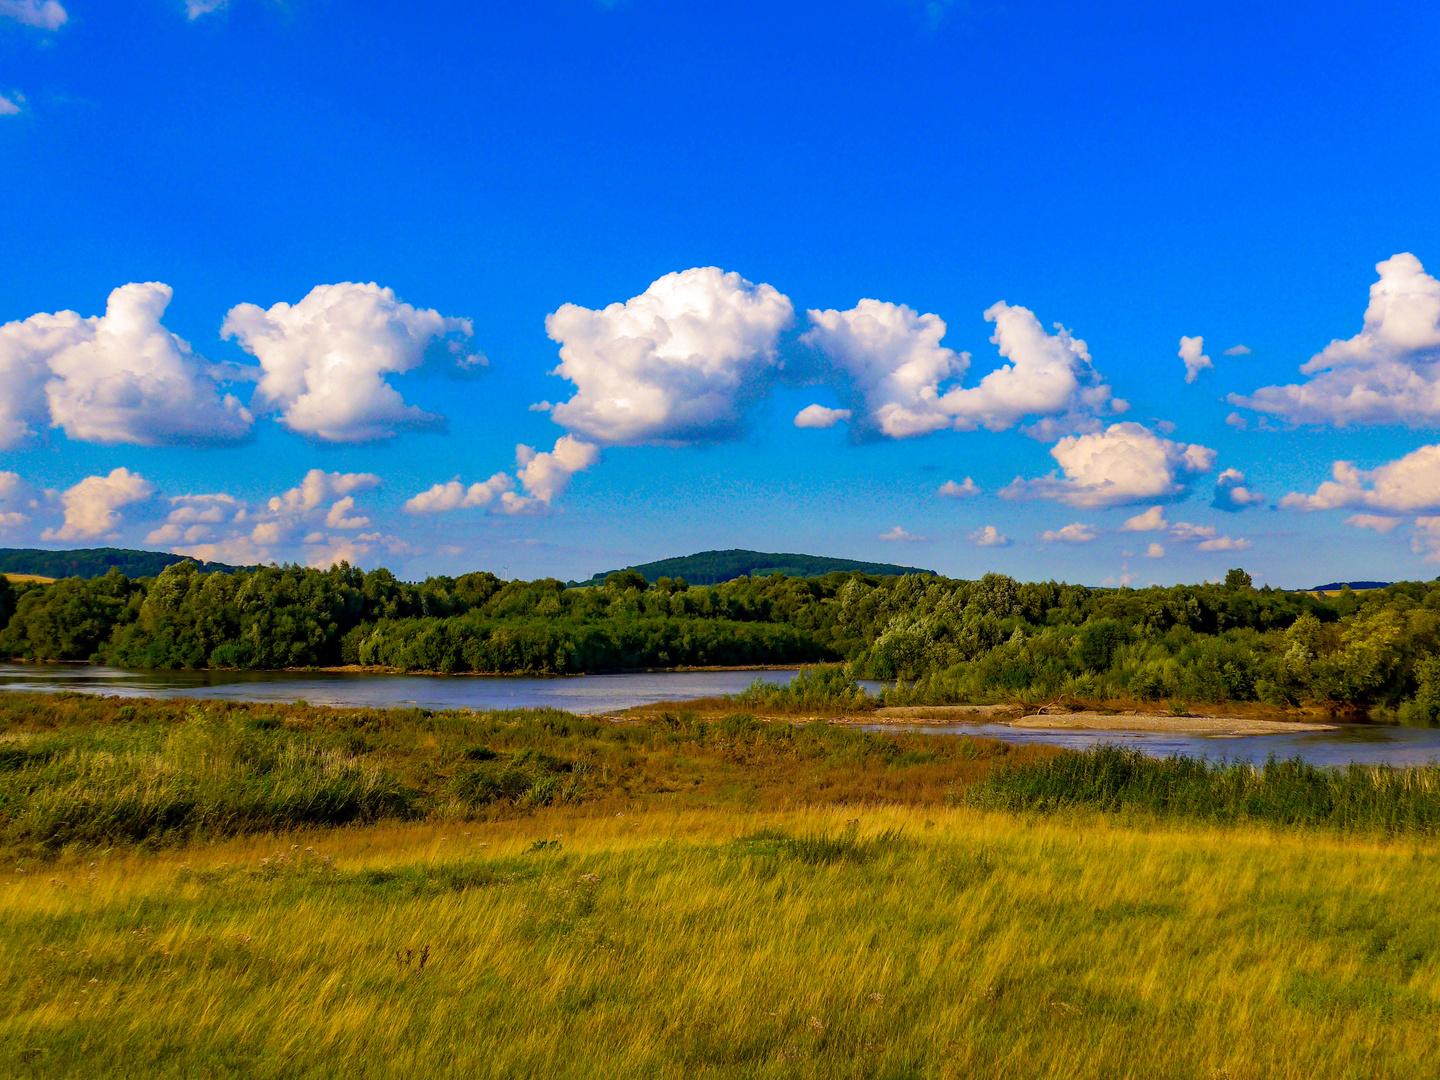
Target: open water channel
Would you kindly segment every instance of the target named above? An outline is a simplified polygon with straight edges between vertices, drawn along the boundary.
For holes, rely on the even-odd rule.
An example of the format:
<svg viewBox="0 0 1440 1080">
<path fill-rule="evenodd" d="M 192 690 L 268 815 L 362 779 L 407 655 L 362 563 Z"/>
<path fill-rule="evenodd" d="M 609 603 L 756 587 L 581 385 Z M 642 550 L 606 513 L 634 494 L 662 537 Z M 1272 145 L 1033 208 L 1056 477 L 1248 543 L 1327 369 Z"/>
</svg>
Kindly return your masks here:
<svg viewBox="0 0 1440 1080">
<path fill-rule="evenodd" d="M 0 691 L 74 691 L 131 697 L 165 697 L 263 702 L 297 702 L 332 706 L 496 709 L 546 706 L 582 714 L 612 713 L 632 706 L 739 693 L 757 679 L 773 683 L 789 682 L 797 670 L 668 672 L 538 678 L 532 677 L 391 675 L 354 672 L 215 672 L 137 671 L 95 666 L 0 664 Z M 979 735 L 1016 742 L 1040 742 L 1080 749 L 1104 742 L 1132 746 L 1157 756 L 1182 755 L 1262 763 L 1272 753 L 1279 759 L 1301 758 L 1318 765 L 1375 764 L 1413 765 L 1440 763 L 1440 730 L 1402 728 L 1377 725 L 1345 725 L 1338 731 L 1227 738 L 1147 733 L 1060 731 L 1014 728 L 998 723 L 952 725 L 908 724 L 903 729 L 949 735 Z M 872 730 L 899 730 L 899 725 L 873 725 Z M 880 684 L 862 684 L 874 694 Z"/>
</svg>

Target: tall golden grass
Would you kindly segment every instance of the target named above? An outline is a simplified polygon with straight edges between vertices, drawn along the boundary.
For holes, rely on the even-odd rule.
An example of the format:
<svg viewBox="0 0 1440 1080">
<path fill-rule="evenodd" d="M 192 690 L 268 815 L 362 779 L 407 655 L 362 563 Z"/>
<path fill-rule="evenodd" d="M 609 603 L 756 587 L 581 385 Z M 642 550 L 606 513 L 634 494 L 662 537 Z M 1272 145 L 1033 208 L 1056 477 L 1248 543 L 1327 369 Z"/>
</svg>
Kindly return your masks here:
<svg viewBox="0 0 1440 1080">
<path fill-rule="evenodd" d="M 380 825 L 233 839 L 151 854 L 134 848 L 5 863 L 0 882 L 0 1073 L 13 1076 L 256 1077 L 830 1077 L 1279 1078 L 1432 1076 L 1440 1057 L 1440 851 L 1432 841 L 1387 841 L 1305 832 L 1128 822 L 1096 815 L 1042 816 L 940 806 L 746 810 L 637 804 L 615 811 L 559 806 L 509 820 Z"/>
</svg>

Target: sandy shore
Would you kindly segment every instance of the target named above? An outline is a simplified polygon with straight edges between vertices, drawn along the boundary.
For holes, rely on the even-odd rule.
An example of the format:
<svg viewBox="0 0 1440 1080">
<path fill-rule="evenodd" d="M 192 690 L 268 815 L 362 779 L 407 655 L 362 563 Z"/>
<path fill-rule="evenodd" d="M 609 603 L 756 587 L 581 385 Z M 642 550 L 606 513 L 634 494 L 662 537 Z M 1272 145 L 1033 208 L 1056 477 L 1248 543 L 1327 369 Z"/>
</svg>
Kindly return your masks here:
<svg viewBox="0 0 1440 1080">
<path fill-rule="evenodd" d="M 1010 721 L 1011 727 L 1054 730 L 1076 730 L 1153 733 L 1192 734 L 1211 736 L 1253 736 L 1338 730 L 1336 724 L 1299 721 L 1288 721 L 1196 715 L 1177 716 L 1168 714 L 1109 715 L 1097 713 L 1054 713 L 1028 716 Z"/>
<path fill-rule="evenodd" d="M 1123 713 L 1048 711 L 1026 715 L 1021 707 L 1012 705 L 953 705 L 881 708 L 858 721 L 876 723 L 1006 723 L 1013 727 L 1046 730 L 1074 730 L 1205 735 L 1210 736 L 1250 736 L 1336 730 L 1338 726 L 1333 723 L 1229 717 L 1210 715 L 1177 715 L 1169 713 Z"/>
</svg>

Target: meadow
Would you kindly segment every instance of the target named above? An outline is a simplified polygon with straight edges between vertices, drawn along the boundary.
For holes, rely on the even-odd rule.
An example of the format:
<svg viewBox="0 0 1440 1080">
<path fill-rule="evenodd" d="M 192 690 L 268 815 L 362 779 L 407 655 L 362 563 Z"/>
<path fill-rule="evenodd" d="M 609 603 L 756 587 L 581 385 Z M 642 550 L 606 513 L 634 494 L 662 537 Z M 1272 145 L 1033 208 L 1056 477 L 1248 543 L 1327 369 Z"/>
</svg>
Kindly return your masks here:
<svg viewBox="0 0 1440 1080">
<path fill-rule="evenodd" d="M 259 1077 L 523 1076 L 1030 1077 L 1377 1077 L 1426 1075 L 1440 1050 L 1440 852 L 1430 811 L 1433 771 L 1306 774 L 1280 765 L 1247 774 L 954 738 L 665 713 L 620 725 L 550 713 L 439 714 L 8 696 L 0 700 L 0 1071 L 12 1076 Z M 1360 813 L 1366 799 L 1406 813 Z"/>
</svg>

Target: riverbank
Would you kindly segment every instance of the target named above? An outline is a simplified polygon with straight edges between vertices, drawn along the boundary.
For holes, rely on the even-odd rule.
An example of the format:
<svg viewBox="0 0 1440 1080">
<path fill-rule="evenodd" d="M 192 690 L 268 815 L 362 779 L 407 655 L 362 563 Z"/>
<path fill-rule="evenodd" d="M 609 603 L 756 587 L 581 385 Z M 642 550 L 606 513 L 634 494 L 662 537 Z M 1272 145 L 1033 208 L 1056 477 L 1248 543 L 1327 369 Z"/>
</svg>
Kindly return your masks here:
<svg viewBox="0 0 1440 1080">
<path fill-rule="evenodd" d="M 878 708 L 874 712 L 843 718 L 847 723 L 882 724 L 987 724 L 1004 723 L 1013 727 L 1040 730 L 1071 730 L 1140 733 L 1191 734 L 1219 737 L 1230 736 L 1251 736 L 1340 730 L 1341 724 L 1301 719 L 1290 716 L 1279 718 L 1198 713 L 1153 712 L 1130 709 L 1107 711 L 1102 705 L 1091 709 L 1050 709 L 1031 711 L 1020 705 L 997 704 L 991 705 L 916 706 Z"/>
</svg>

